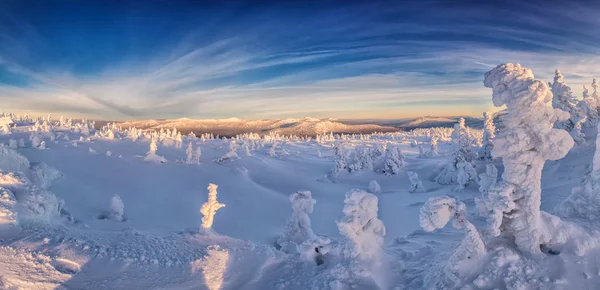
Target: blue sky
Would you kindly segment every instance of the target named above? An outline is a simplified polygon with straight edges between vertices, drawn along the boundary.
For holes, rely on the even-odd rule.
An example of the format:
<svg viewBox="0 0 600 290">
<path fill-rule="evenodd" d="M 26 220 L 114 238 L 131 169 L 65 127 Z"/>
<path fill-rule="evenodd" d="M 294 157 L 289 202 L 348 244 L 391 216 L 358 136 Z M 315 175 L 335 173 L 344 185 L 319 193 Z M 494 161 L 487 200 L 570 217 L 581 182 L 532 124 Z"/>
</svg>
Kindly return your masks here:
<svg viewBox="0 0 600 290">
<path fill-rule="evenodd" d="M 6 111 L 61 115 L 102 119 L 189 118 L 224 118 L 233 117 L 253 119 L 298 117 L 371 118 L 398 118 L 425 115 L 480 115 L 483 111 L 492 110 L 491 92 L 482 85 L 483 74 L 497 64 L 505 62 L 518 62 L 533 69 L 537 77 L 550 81 L 555 68 L 560 68 L 576 94 L 580 94 L 582 85 L 600 76 L 600 5 L 593 2 L 542 1 L 182 1 L 47 1 L 4 0 L 0 2 L 0 108 Z"/>
</svg>

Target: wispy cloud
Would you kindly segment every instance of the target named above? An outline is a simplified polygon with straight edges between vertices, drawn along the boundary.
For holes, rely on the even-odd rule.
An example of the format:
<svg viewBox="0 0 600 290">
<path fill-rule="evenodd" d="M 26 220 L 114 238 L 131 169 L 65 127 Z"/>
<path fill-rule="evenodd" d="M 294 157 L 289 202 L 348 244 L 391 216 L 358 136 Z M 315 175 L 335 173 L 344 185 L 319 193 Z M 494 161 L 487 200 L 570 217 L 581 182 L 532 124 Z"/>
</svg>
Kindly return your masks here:
<svg viewBox="0 0 600 290">
<path fill-rule="evenodd" d="M 596 56 L 600 21 L 594 16 L 598 9 L 574 3 L 566 4 L 559 14 L 554 6 L 517 3 L 501 6 L 488 4 L 466 6 L 431 3 L 384 7 L 373 4 L 352 5 L 345 8 L 327 7 L 314 12 L 298 7 L 258 8 L 240 18 L 213 19 L 202 23 L 188 22 L 177 28 L 177 37 L 156 38 L 126 51 L 109 55 L 93 46 L 112 39 L 92 38 L 83 52 L 98 58 L 80 57 L 52 39 L 54 31 L 29 22 L 36 20 L 10 10 L 0 11 L 0 16 L 11 15 L 0 22 L 0 56 L 0 107 L 6 110 L 52 113 L 108 119 L 189 117 L 197 118 L 240 117 L 244 118 L 315 117 L 366 118 L 378 117 L 395 118 L 428 114 L 435 115 L 478 114 L 492 108 L 490 92 L 481 85 L 483 73 L 499 63 L 518 62 L 533 69 L 538 77 L 551 81 L 554 68 L 560 68 L 577 94 L 592 77 L 600 76 L 600 57 Z M 124 39 L 134 38 L 139 31 L 134 28 L 132 34 Z M 121 38 L 118 47 L 128 47 Z M 429 5 L 437 5 L 434 14 Z"/>
</svg>

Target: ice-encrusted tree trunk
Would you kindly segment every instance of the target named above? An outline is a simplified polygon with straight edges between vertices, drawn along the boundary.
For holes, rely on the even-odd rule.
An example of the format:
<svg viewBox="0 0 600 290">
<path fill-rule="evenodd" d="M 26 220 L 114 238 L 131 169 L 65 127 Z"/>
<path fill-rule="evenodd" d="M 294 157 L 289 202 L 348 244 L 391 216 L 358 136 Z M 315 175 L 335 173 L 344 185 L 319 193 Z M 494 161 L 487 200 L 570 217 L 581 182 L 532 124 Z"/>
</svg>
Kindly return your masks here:
<svg viewBox="0 0 600 290">
<path fill-rule="evenodd" d="M 454 270 L 460 261 L 480 256 L 486 253 L 485 244 L 479 232 L 475 227 L 466 217 L 466 205 L 462 202 L 458 202 L 454 199 L 447 196 L 438 196 L 428 199 L 421 209 L 419 219 L 421 227 L 428 232 L 443 228 L 453 218 L 453 227 L 457 229 L 465 229 L 465 237 L 458 248 L 454 251 L 449 260 L 447 266 Z"/>
<path fill-rule="evenodd" d="M 573 94 L 571 88 L 564 82 L 564 77 L 558 68 L 555 71 L 555 76 L 553 82 L 550 87 L 553 95 L 552 104 L 554 108 L 562 110 L 568 112 L 570 115 L 569 119 L 564 121 L 557 121 L 555 124 L 555 128 L 560 129 L 564 129 L 568 131 L 572 131 L 576 123 L 581 117 L 581 112 L 577 105 L 577 99 Z"/>
<path fill-rule="evenodd" d="M 217 190 L 218 186 L 212 183 L 207 186 L 208 192 L 208 200 L 201 207 L 200 211 L 203 216 L 202 219 L 202 228 L 207 231 L 211 229 L 214 221 L 214 217 L 217 211 L 221 208 L 227 205 L 217 202 Z"/>
<path fill-rule="evenodd" d="M 483 160 L 491 161 L 493 159 L 491 153 L 493 146 L 493 139 L 495 136 L 495 126 L 493 120 L 493 113 L 489 112 L 483 112 L 484 120 L 484 128 L 482 142 L 482 146 L 479 151 L 479 158 Z"/>
<path fill-rule="evenodd" d="M 417 173 L 412 171 L 408 171 L 407 173 L 411 185 L 410 186 L 409 192 L 413 193 L 418 192 L 416 193 L 421 193 L 426 192 L 426 190 L 422 183 L 422 182 L 419 178 Z"/>
<path fill-rule="evenodd" d="M 341 235 L 347 238 L 347 243 L 343 251 L 344 256 L 351 258 L 356 258 L 364 262 L 376 262 L 380 256 L 386 231 L 384 224 L 378 217 L 378 198 L 374 195 L 361 190 L 354 189 L 346 193 L 344 201 L 345 204 L 343 209 L 344 217 L 336 222 Z"/>
<path fill-rule="evenodd" d="M 546 160 L 557 160 L 564 157 L 575 143 L 567 131 L 553 128 L 556 121 L 563 121 L 569 118 L 569 113 L 550 107 L 552 96 L 546 83 L 535 79 L 531 70 L 516 64 L 509 63 L 500 65 L 485 74 L 484 85 L 493 90 L 493 102 L 496 107 L 506 106 L 507 114 L 504 118 L 505 129 L 496 136 L 492 155 L 503 159 L 504 169 L 502 182 L 488 191 L 482 200 L 488 211 L 488 222 L 490 226 L 490 233 L 495 236 L 502 234 L 514 238 L 518 248 L 523 251 L 533 253 L 540 253 L 540 247 L 545 241 L 541 240 L 540 214 L 541 194 L 541 173 Z"/>
<path fill-rule="evenodd" d="M 310 191 L 299 191 L 290 195 L 289 199 L 292 205 L 292 215 L 287 219 L 283 235 L 278 239 L 278 243 L 281 247 L 283 251 L 290 253 L 299 251 L 299 246 L 308 241 L 315 239 L 315 235 L 311 227 L 311 221 L 309 216 L 313 211 L 316 200 L 312 198 L 312 195 Z"/>
</svg>

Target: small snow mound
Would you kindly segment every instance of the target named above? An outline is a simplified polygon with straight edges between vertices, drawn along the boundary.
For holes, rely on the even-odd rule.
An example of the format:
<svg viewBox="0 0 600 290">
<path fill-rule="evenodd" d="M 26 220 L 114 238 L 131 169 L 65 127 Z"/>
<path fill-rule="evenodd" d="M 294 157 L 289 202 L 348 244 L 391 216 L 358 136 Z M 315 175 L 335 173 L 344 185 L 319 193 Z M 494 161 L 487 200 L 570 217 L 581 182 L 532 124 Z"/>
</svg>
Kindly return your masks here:
<svg viewBox="0 0 600 290">
<path fill-rule="evenodd" d="M 63 258 L 57 258 L 56 260 L 55 258 L 53 265 L 55 269 L 62 273 L 69 274 L 74 274 L 80 271 L 81 269 L 80 265 L 77 263 L 73 261 Z"/>
</svg>

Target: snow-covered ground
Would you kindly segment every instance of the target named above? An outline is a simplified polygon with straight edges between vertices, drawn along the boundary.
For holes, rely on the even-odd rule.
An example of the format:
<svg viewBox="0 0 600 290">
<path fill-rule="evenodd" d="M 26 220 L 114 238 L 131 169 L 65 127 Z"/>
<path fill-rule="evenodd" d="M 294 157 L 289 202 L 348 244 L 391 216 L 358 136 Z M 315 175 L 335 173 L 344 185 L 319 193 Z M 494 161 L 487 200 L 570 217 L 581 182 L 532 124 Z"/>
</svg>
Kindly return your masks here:
<svg viewBox="0 0 600 290">
<path fill-rule="evenodd" d="M 552 245 L 551 255 L 529 256 L 509 246 L 486 244 L 487 253 L 479 257 L 460 261 L 460 267 L 449 268 L 448 264 L 464 236 L 463 230 L 446 227 L 430 232 L 421 229 L 420 210 L 432 196 L 449 196 L 442 203 L 456 208 L 461 201 L 466 212 L 458 218 L 470 220 L 476 227 L 483 227 L 486 219 L 477 213 L 474 199 L 481 196 L 477 183 L 472 182 L 461 190 L 457 184 L 441 185 L 434 180 L 452 156 L 451 129 L 417 130 L 413 132 L 336 137 L 321 135 L 316 139 L 245 135 L 233 141 L 202 137 L 180 136 L 173 132 L 158 134 L 107 127 L 100 131 L 90 130 L 90 125 L 55 121 L 49 125 L 21 124 L 0 135 L 0 171 L 0 187 L 5 190 L 0 203 L 0 289 L 409 289 L 593 289 L 600 285 L 599 227 L 585 221 L 564 230 L 575 233 L 582 245 Z M 542 211 L 552 212 L 580 183 L 594 156 L 594 127 L 586 130 L 590 141 L 576 146 L 562 160 L 546 162 L 542 177 Z M 364 147 L 370 154 L 387 145 L 366 169 L 359 165 Z M 487 164 L 495 164 L 502 175 L 502 161 L 474 161 L 477 174 L 485 173 Z M 334 174 L 340 150 L 345 150 L 349 169 Z M 298 236 L 286 236 L 290 231 L 310 240 L 291 248 L 280 248 L 283 241 L 294 243 Z M 207 202 L 209 184 L 217 185 L 217 199 L 224 207 Z M 215 214 L 212 226 L 204 224 L 201 209 Z M 426 192 L 412 185 L 408 172 L 415 172 Z M 386 160 L 388 155 L 403 154 L 404 160 L 397 163 Z M 431 154 L 432 133 L 436 136 L 438 154 Z M 481 131 L 469 130 L 471 140 L 481 139 Z M 153 141 L 158 150 L 149 150 Z M 480 144 L 468 144 L 475 150 Z M 375 179 L 380 191 L 372 184 Z"/>
</svg>

